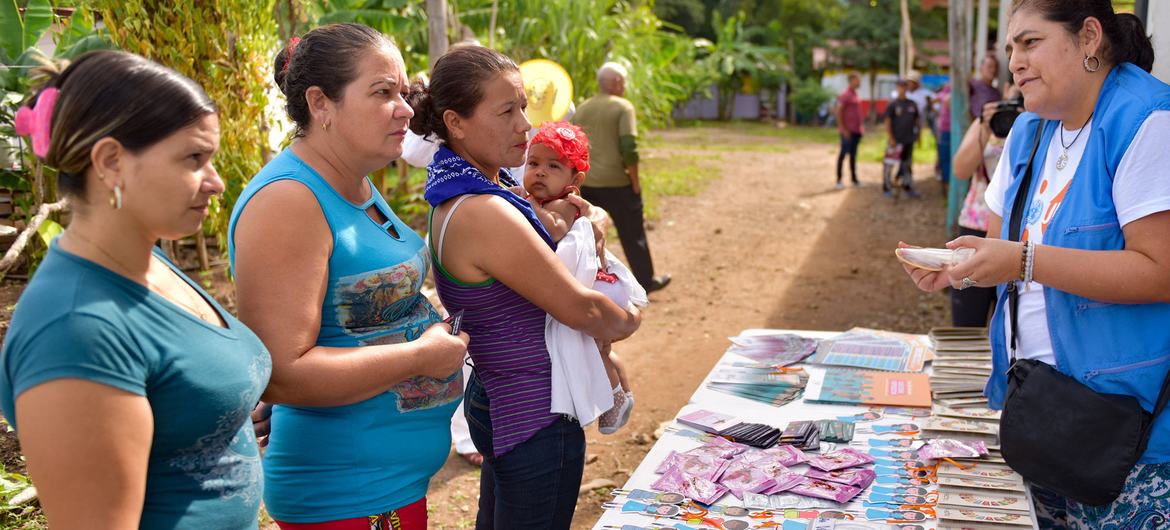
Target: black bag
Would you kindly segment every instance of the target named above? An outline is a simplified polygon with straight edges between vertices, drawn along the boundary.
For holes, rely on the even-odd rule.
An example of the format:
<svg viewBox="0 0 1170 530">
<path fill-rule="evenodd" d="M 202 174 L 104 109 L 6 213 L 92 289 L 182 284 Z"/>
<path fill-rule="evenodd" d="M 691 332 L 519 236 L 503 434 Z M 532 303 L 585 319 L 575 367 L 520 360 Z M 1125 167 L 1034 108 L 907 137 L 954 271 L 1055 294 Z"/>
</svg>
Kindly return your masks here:
<svg viewBox="0 0 1170 530">
<path fill-rule="evenodd" d="M 1001 453 L 1009 466 L 1027 480 L 1083 504 L 1097 506 L 1109 504 L 1119 496 L 1128 475 L 1145 450 L 1154 418 L 1162 411 L 1168 401 L 1167 385 L 1170 381 L 1170 372 L 1164 382 L 1154 412 L 1147 413 L 1133 396 L 1099 393 L 1039 361 L 1015 358 L 1018 330 L 1018 287 L 1013 280 L 1007 284 L 1011 314 L 1011 362 L 1007 375 L 1007 392 L 1000 424 Z M 1037 130 L 1035 141 L 1022 184 L 1014 199 L 1008 236 L 1014 241 L 1019 241 L 1021 220 L 1031 184 L 1033 163 L 1044 126 L 1042 121 Z"/>
</svg>

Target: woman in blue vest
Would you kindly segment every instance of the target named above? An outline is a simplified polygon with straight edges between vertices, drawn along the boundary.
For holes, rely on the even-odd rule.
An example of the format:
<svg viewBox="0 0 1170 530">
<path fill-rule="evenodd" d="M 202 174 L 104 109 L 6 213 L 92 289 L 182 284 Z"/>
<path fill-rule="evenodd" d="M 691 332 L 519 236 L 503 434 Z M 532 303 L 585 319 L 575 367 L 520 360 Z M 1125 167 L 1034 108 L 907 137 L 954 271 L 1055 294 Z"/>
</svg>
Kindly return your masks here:
<svg viewBox="0 0 1170 530">
<path fill-rule="evenodd" d="M 1114 13 L 1109 0 L 1016 0 L 1008 31 L 1011 71 L 1029 110 L 1016 121 L 985 197 L 992 214 L 987 238 L 961 237 L 947 246 L 976 248 L 973 259 L 941 273 L 909 270 L 918 287 L 931 292 L 945 287 L 1000 286 L 1000 302 L 990 330 L 995 369 L 985 391 L 993 408 L 1001 408 L 1005 398 L 1010 326 L 1004 284 L 1019 281 L 1017 358 L 1041 360 L 1097 392 L 1135 396 L 1146 411 L 1152 410 L 1170 365 L 1170 140 L 1170 87 L 1149 75 L 1154 52 L 1138 18 Z M 1170 488 L 1170 420 L 1163 414 L 1155 420 L 1147 449 L 1129 476 L 1119 499 L 1103 507 L 1091 507 L 1035 487 L 1042 526 L 1060 528 L 1139 528 L 1170 516 L 1170 502 L 1164 492 Z M 1021 217 L 1022 242 L 1007 241 L 1012 202 L 1025 174 L 1038 126 L 1043 126 L 1035 156 L 1030 200 Z"/>
<path fill-rule="evenodd" d="M 30 136 L 33 152 L 57 172 L 58 189 L 68 198 L 72 219 L 66 232 L 54 240 L 21 297 L 0 353 L 0 409 L 16 431 L 48 522 L 52 528 L 256 530 L 261 491 L 260 457 L 249 416 L 268 380 L 271 362 L 260 340 L 183 273 L 154 244 L 160 239 L 180 239 L 200 230 L 212 198 L 225 189 L 212 161 L 219 145 L 220 125 L 214 103 L 195 82 L 164 66 L 130 53 L 108 50 L 81 55 L 15 115 L 16 131 Z"/>
<path fill-rule="evenodd" d="M 357 24 L 322 26 L 291 42 L 275 59 L 275 80 L 287 98 L 286 111 L 297 127 L 294 141 L 253 178 L 236 203 L 228 232 L 241 319 L 253 327 L 272 353 L 273 375 L 264 399 L 274 403 L 270 441 L 264 457 L 265 505 L 282 529 L 426 529 L 426 490 L 432 475 L 440 469 L 450 452 L 450 419 L 462 395 L 461 367 L 468 340 L 467 334 L 454 335 L 419 290 L 431 266 L 423 240 L 393 212 L 367 176 L 401 156 L 404 135 L 413 112 L 403 98 L 409 85 L 401 54 L 381 33 Z"/>
</svg>

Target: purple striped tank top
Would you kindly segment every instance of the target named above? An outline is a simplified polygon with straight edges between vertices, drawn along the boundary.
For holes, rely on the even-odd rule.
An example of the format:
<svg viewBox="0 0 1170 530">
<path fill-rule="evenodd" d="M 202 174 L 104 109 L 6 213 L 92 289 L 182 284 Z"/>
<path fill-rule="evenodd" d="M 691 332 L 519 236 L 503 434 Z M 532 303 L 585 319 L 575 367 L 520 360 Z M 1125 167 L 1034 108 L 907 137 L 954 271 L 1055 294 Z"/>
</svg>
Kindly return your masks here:
<svg viewBox="0 0 1170 530">
<path fill-rule="evenodd" d="M 494 456 L 499 457 L 533 436 L 536 432 L 552 423 L 559 416 L 551 413 L 551 363 L 544 336 L 546 312 L 494 278 L 475 284 L 460 282 L 445 272 L 432 250 L 437 292 L 449 314 L 463 309 L 462 329 L 470 335 L 468 350 L 489 400 Z"/>
</svg>

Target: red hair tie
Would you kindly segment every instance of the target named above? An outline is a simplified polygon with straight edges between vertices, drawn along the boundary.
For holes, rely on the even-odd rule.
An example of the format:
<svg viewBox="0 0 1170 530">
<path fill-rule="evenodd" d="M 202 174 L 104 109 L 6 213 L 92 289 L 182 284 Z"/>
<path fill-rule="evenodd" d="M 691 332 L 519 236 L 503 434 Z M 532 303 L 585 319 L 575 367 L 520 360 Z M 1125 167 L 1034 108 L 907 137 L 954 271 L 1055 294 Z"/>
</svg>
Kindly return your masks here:
<svg viewBox="0 0 1170 530">
<path fill-rule="evenodd" d="M 289 39 L 289 42 L 287 48 L 287 59 L 281 71 L 288 71 L 289 66 L 292 62 L 293 54 L 297 46 L 301 40 L 299 37 L 294 36 Z"/>
<path fill-rule="evenodd" d="M 589 158 L 589 145 L 587 136 L 579 127 L 568 122 L 545 122 L 532 139 L 529 145 L 544 144 L 557 153 L 558 157 L 568 161 L 570 166 L 581 172 L 586 172 L 590 169 Z"/>
</svg>

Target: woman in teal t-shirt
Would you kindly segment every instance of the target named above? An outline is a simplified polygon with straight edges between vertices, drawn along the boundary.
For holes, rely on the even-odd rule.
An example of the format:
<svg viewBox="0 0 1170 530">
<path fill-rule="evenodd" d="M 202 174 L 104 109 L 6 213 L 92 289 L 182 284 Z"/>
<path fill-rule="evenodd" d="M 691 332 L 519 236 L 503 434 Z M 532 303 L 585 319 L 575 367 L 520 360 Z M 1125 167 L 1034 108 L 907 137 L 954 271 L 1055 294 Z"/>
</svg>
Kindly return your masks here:
<svg viewBox="0 0 1170 530">
<path fill-rule="evenodd" d="M 450 448 L 449 422 L 462 394 L 461 367 L 468 340 L 466 333 L 454 336 L 419 290 L 430 266 L 424 240 L 398 219 L 366 175 L 388 165 L 401 154 L 404 133 L 412 113 L 403 98 L 408 82 L 400 53 L 380 33 L 361 25 L 341 24 L 315 29 L 280 52 L 275 63 L 276 81 L 287 98 L 287 112 L 298 128 L 294 142 L 255 175 L 235 205 L 228 232 L 241 318 L 256 330 L 273 354 L 273 377 L 264 399 L 274 403 L 270 441 L 264 457 L 266 508 L 282 528 L 426 528 L 426 492 L 431 476 L 442 467 Z"/>
<path fill-rule="evenodd" d="M 198 85 L 168 68 L 125 52 L 101 51 L 83 55 L 40 91 L 33 106 L 20 109 L 17 132 L 30 135 L 34 152 L 59 171 L 59 188 L 71 199 L 72 223 L 55 241 L 19 301 L 0 356 L 0 408 L 16 430 L 51 528 L 255 530 L 261 493 L 260 459 L 249 416 L 268 380 L 271 361 L 260 340 L 151 246 L 156 240 L 181 238 L 200 229 L 210 198 L 223 192 L 223 183 L 210 162 L 219 144 L 219 123 L 214 106 Z"/>
</svg>

